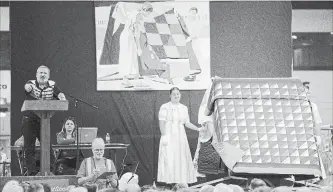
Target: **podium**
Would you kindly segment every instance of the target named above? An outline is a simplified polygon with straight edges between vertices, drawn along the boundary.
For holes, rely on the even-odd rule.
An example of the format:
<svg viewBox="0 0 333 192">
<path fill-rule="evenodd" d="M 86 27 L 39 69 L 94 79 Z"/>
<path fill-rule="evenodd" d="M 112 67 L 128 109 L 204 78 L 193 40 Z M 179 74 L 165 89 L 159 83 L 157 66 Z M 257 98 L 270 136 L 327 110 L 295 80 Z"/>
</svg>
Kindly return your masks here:
<svg viewBox="0 0 333 192">
<path fill-rule="evenodd" d="M 45 176 L 50 175 L 51 175 L 50 168 L 50 119 L 56 111 L 67 111 L 68 109 L 68 101 L 66 100 L 25 100 L 21 109 L 22 113 L 24 111 L 33 111 L 36 115 L 40 117 L 41 121 L 41 131 L 40 135 L 41 141 L 41 155 L 40 171 L 39 175 Z"/>
</svg>

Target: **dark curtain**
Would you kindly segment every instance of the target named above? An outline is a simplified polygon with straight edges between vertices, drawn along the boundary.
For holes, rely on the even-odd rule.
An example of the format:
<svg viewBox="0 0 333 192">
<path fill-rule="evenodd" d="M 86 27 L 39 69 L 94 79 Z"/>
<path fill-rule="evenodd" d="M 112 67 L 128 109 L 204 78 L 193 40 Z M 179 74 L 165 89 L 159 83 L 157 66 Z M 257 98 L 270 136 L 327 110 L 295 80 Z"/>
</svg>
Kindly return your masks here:
<svg viewBox="0 0 333 192">
<path fill-rule="evenodd" d="M 64 118 L 68 116 L 75 116 L 78 120 L 80 125 L 86 127 L 92 126 L 100 128 L 98 135 L 104 138 L 106 133 L 110 133 L 112 142 L 121 142 L 131 144 L 127 161 L 140 161 L 138 172 L 140 179 L 140 185 L 151 184 L 157 174 L 157 162 L 160 133 L 158 125 L 158 110 L 162 104 L 169 101 L 169 91 L 110 92 L 97 91 L 96 84 L 95 26 L 94 19 L 94 2 L 17 2 L 13 1 L 10 6 L 11 26 L 11 80 L 12 84 L 11 129 L 11 140 L 13 144 L 21 135 L 21 120 L 22 116 L 20 109 L 24 99 L 24 92 L 23 88 L 26 81 L 35 78 L 37 66 L 46 65 L 51 68 L 51 79 L 57 82 L 63 91 L 99 107 L 97 110 L 81 103 L 75 108 L 73 98 L 68 98 L 70 102 L 69 111 L 56 113 L 51 120 L 52 143 L 56 142 L 55 134 L 60 131 Z M 289 21 L 291 14 L 291 9 L 287 11 L 286 7 L 290 2 L 237 2 L 237 12 L 230 11 L 234 6 L 235 2 L 213 2 L 210 8 L 211 21 L 223 20 L 225 23 L 218 22 L 220 26 L 211 26 L 211 48 L 212 74 L 224 77 L 239 77 L 241 71 L 247 71 L 248 77 L 255 77 L 259 73 L 265 73 L 265 69 L 274 65 L 274 70 L 267 72 L 266 77 L 289 77 L 291 70 L 291 45 L 290 34 L 284 34 L 290 28 Z M 182 103 L 189 107 L 191 121 L 196 125 L 199 106 L 204 92 L 205 91 L 182 91 Z M 188 129 L 186 129 L 192 156 L 196 149 L 198 133 Z M 233 28 L 237 18 L 237 13 L 244 16 L 242 21 L 248 24 L 246 29 L 236 32 L 227 30 Z M 269 30 L 258 29 L 256 16 L 261 18 L 261 12 L 265 12 L 271 24 L 266 26 Z M 235 68 L 239 63 L 240 54 L 237 47 L 242 51 L 248 60 L 245 68 Z M 19 175 L 17 159 L 13 151 L 12 156 L 12 175 Z M 120 169 L 120 160 L 124 153 L 120 150 L 117 154 L 117 168 Z M 274 12 L 274 10 L 283 10 L 289 14 L 280 14 L 270 15 L 266 12 Z M 248 37 L 248 30 L 254 31 L 256 35 L 249 39 L 239 37 Z M 229 39 L 235 40 L 233 50 L 230 44 L 225 43 Z M 252 46 L 240 47 L 251 43 L 256 45 L 257 49 L 253 50 Z M 278 39 L 273 46 L 267 39 Z M 289 38 L 278 38 L 281 33 Z M 229 11 L 227 16 L 224 11 Z"/>
</svg>

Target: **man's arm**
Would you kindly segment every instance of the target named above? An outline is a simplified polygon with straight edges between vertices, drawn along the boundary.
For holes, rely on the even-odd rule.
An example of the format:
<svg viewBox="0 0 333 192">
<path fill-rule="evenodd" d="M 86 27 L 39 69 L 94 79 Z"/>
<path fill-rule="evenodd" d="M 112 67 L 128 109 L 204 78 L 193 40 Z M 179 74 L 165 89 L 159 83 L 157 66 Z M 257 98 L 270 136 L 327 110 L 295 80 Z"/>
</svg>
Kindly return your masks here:
<svg viewBox="0 0 333 192">
<path fill-rule="evenodd" d="M 28 81 L 27 81 L 24 87 L 26 94 L 29 94 L 33 89 L 34 83 L 30 80 Z"/>
<path fill-rule="evenodd" d="M 93 180 L 94 178 L 94 174 L 86 176 L 86 163 L 87 159 L 85 159 L 81 164 L 77 174 L 78 182 L 79 185 L 82 185 L 88 182 Z"/>
<path fill-rule="evenodd" d="M 61 91 L 57 85 L 56 86 L 55 82 L 53 82 L 54 84 L 53 93 L 54 97 L 58 98 L 60 100 L 66 100 L 65 94 L 61 92 Z"/>
</svg>

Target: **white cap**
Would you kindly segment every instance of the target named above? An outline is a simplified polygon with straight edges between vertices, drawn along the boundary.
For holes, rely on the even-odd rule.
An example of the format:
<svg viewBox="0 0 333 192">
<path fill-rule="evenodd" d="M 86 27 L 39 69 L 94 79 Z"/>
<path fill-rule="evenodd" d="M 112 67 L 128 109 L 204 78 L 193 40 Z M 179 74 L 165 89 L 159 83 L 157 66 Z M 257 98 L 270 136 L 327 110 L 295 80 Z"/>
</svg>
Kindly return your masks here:
<svg viewBox="0 0 333 192">
<path fill-rule="evenodd" d="M 120 179 L 119 182 L 119 189 L 120 191 L 124 191 L 126 188 L 127 184 L 138 184 L 139 182 L 138 175 L 136 174 L 134 174 L 130 172 L 123 174 Z"/>
</svg>

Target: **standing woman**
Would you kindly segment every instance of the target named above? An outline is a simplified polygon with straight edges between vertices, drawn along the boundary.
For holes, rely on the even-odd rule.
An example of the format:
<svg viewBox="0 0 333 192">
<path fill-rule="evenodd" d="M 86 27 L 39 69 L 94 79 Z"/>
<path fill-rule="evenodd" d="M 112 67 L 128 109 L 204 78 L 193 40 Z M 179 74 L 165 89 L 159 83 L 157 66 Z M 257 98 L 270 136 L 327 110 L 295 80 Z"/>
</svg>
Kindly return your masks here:
<svg viewBox="0 0 333 192">
<path fill-rule="evenodd" d="M 62 174 L 71 175 L 75 175 L 76 165 L 76 158 L 77 154 L 76 150 L 60 150 L 57 158 L 56 167 L 57 168 L 56 173 L 58 175 L 64 175 Z M 57 135 L 57 144 L 63 145 L 74 144 L 75 144 L 76 140 L 76 134 L 77 124 L 74 118 L 73 117 L 69 117 L 65 119 L 65 120 L 61 130 Z M 80 163 L 84 158 L 82 151 L 80 151 Z"/>
<path fill-rule="evenodd" d="M 157 181 L 169 184 L 182 183 L 194 183 L 197 181 L 196 174 L 193 163 L 191 153 L 188 142 L 184 126 L 193 130 L 199 131 L 199 128 L 191 123 L 189 118 L 188 109 L 186 106 L 180 103 L 181 94 L 179 88 L 175 87 L 170 90 L 170 95 L 171 101 L 162 105 L 159 111 L 159 125 L 161 133 L 161 136 L 159 148 L 158 171 Z"/>
</svg>

